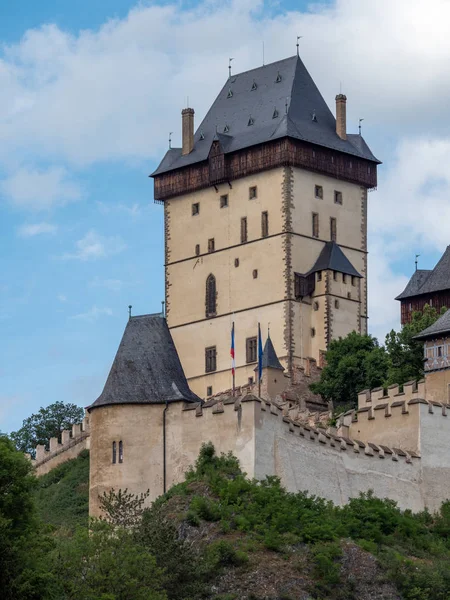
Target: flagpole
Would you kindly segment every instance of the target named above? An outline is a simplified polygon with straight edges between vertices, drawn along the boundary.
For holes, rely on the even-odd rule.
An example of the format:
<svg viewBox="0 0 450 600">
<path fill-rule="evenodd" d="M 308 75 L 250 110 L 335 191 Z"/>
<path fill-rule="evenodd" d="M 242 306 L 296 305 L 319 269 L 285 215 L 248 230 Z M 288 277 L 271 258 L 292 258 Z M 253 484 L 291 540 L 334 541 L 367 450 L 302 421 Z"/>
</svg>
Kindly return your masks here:
<svg viewBox="0 0 450 600">
<path fill-rule="evenodd" d="M 232 363 L 232 392 L 233 398 L 235 395 L 235 348 L 234 333 L 235 335 L 234 328 L 234 321 L 232 322 L 231 343 L 231 351 L 230 351 Z"/>
<path fill-rule="evenodd" d="M 262 344 L 261 331 L 260 324 L 258 321 L 258 376 L 258 397 L 261 397 L 261 386 L 262 366 Z"/>
</svg>

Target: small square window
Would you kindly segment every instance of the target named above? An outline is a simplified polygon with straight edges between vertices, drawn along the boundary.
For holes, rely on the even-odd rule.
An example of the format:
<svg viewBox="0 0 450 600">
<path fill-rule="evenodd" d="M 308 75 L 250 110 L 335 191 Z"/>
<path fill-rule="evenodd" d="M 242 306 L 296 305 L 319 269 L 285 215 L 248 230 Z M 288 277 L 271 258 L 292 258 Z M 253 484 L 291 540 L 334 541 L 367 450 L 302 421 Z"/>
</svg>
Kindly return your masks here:
<svg viewBox="0 0 450 600">
<path fill-rule="evenodd" d="M 257 198 L 257 186 L 251 186 L 249 189 L 249 200 Z"/>
<path fill-rule="evenodd" d="M 200 245 L 198 244 L 196 244 L 195 248 L 195 252 L 196 256 L 200 255 Z"/>
<path fill-rule="evenodd" d="M 258 271 L 259 270 L 255 269 L 253 271 L 253 277 L 255 280 L 258 276 Z"/>
<path fill-rule="evenodd" d="M 315 197 L 319 199 L 323 199 L 323 187 L 319 185 L 315 185 Z"/>
<path fill-rule="evenodd" d="M 334 203 L 342 205 L 343 203 L 343 201 L 342 192 L 334 190 Z"/>
<path fill-rule="evenodd" d="M 227 194 L 225 195 L 221 195 L 220 198 L 220 208 L 228 207 L 228 196 Z"/>
<path fill-rule="evenodd" d="M 319 271 L 317 273 L 317 281 L 319 281 L 319 283 L 322 279 L 322 273 L 323 272 Z"/>
<path fill-rule="evenodd" d="M 213 392 L 213 390 L 212 386 L 207 386 L 207 388 L 206 395 L 208 396 L 212 396 Z"/>
<path fill-rule="evenodd" d="M 215 250 L 215 242 L 214 238 L 212 238 L 208 240 L 208 252 L 214 252 Z"/>
<path fill-rule="evenodd" d="M 196 203 L 192 204 L 192 215 L 194 216 L 199 214 L 200 206 L 200 204 L 199 203 Z"/>
</svg>

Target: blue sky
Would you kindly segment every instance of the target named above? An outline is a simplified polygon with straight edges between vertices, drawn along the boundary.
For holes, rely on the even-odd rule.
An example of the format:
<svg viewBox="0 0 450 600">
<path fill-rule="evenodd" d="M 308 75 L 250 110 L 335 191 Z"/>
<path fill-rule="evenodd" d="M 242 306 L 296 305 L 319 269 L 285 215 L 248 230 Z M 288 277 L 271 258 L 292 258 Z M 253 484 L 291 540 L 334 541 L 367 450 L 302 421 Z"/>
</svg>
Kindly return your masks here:
<svg viewBox="0 0 450 600">
<path fill-rule="evenodd" d="M 148 176 L 166 149 L 169 130 L 176 146 L 180 137 L 180 111 L 189 95 L 198 123 L 227 76 L 228 57 L 233 55 L 236 72 L 261 63 L 261 47 L 264 39 L 266 62 L 294 54 L 296 35 L 302 35 L 301 55 L 331 108 L 340 85 L 348 96 L 349 129 L 356 131 L 359 117 L 364 117 L 364 136 L 382 162 L 378 190 L 370 194 L 369 230 L 370 310 L 371 331 L 381 338 L 392 327 L 398 327 L 399 309 L 393 298 L 403 288 L 413 268 L 415 251 L 421 254 L 420 266 L 432 267 L 449 241 L 450 138 L 447 111 L 450 89 L 447 74 L 450 46 L 445 26 L 450 16 L 446 0 L 397 0 L 393 8 L 391 1 L 340 0 L 327 2 L 260 2 L 256 0 L 162 3 L 118 0 L 0 2 L 0 340 L 0 431 L 17 429 L 24 418 L 39 408 L 57 400 L 87 405 L 100 393 L 126 322 L 128 304 L 133 304 L 133 314 L 159 311 L 163 297 L 163 236 L 162 207 L 153 203 L 153 185 Z"/>
</svg>

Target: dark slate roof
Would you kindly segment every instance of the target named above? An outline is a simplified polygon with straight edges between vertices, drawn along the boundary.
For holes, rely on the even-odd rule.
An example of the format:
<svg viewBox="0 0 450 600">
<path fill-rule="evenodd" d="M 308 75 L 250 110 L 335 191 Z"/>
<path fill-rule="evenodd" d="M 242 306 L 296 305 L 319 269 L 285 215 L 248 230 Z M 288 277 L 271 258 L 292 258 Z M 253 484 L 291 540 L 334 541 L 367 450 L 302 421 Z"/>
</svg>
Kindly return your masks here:
<svg viewBox="0 0 450 600">
<path fill-rule="evenodd" d="M 353 266 L 349 260 L 345 255 L 337 243 L 330 241 L 331 242 L 326 242 L 319 256 L 314 265 L 306 275 L 309 275 L 316 272 L 324 270 L 332 270 L 360 278 L 362 277 Z"/>
<path fill-rule="evenodd" d="M 395 298 L 398 300 L 420 295 L 450 289 L 450 246 L 447 247 L 443 255 L 433 270 L 418 270 L 414 273 L 403 292 Z"/>
<path fill-rule="evenodd" d="M 300 58 L 295 56 L 232 76 L 228 79 L 194 135 L 194 148 L 190 154 L 182 156 L 180 147 L 169 149 L 153 176 L 175 169 L 181 168 L 207 159 L 213 140 L 219 138 L 224 152 L 228 153 L 283 137 L 290 137 L 379 163 L 361 136 L 357 134 L 349 134 L 344 141 L 337 135 L 335 118 L 330 110 Z M 253 124 L 248 124 L 251 117 Z M 288 104 L 286 114 L 286 100 Z"/>
<path fill-rule="evenodd" d="M 190 390 L 166 321 L 161 314 L 131 317 L 127 324 L 104 389 L 100 396 L 88 409 L 114 404 L 153 404 L 170 403 L 179 401 L 192 402 L 202 402 L 199 398 Z"/>
<path fill-rule="evenodd" d="M 447 310 L 437 321 L 414 337 L 414 339 L 420 340 L 424 340 L 431 337 L 438 337 L 442 335 L 450 333 L 450 310 Z"/>
<path fill-rule="evenodd" d="M 279 369 L 284 371 L 284 367 L 280 363 L 275 350 L 273 344 L 269 335 L 266 341 L 263 352 L 262 368 L 270 368 Z"/>
</svg>

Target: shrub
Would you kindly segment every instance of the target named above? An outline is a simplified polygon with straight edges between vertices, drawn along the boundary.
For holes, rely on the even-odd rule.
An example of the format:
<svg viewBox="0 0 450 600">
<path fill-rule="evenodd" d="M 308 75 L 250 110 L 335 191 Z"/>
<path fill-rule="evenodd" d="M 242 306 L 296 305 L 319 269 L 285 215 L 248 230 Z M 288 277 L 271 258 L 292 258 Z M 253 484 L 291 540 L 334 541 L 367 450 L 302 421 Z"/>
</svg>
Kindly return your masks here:
<svg viewBox="0 0 450 600">
<path fill-rule="evenodd" d="M 247 554 L 239 550 L 236 550 L 230 542 L 224 540 L 220 540 L 211 544 L 208 548 L 208 553 L 210 561 L 214 566 L 241 566 L 247 563 L 249 561 Z"/>
</svg>

